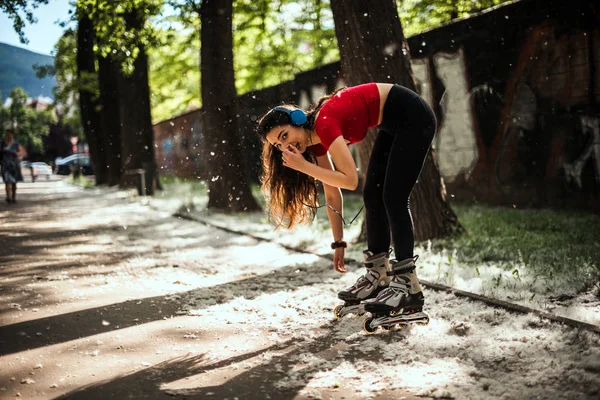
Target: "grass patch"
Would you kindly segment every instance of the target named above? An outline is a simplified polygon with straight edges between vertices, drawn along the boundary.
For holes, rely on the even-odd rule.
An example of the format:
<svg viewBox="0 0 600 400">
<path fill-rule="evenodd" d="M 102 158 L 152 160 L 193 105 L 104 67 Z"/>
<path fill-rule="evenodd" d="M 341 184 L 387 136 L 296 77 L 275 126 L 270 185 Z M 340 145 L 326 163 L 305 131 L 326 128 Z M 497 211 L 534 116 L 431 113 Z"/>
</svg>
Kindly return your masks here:
<svg viewBox="0 0 600 400">
<path fill-rule="evenodd" d="M 167 199 L 180 199 L 186 204 L 192 204 L 200 201 L 204 201 L 208 199 L 208 186 L 205 181 L 194 178 L 183 178 L 171 176 L 160 176 L 159 180 L 164 190 L 156 191 L 155 196 L 156 198 Z"/>
<path fill-rule="evenodd" d="M 431 248 L 433 252 L 444 250 L 458 258 L 461 264 L 477 266 L 483 263 L 493 264 L 511 272 L 516 280 L 524 272 L 532 273 L 536 276 L 547 281 L 566 280 L 577 282 L 581 290 L 597 284 L 600 274 L 600 217 L 596 215 L 566 211 L 544 210 L 525 210 L 462 204 L 452 206 L 468 233 L 456 237 L 431 241 Z"/>
<path fill-rule="evenodd" d="M 92 176 L 88 177 L 83 175 L 80 175 L 77 177 L 72 176 L 74 175 L 70 175 L 67 179 L 69 183 L 86 188 L 90 188 L 95 187 L 95 178 Z"/>
</svg>

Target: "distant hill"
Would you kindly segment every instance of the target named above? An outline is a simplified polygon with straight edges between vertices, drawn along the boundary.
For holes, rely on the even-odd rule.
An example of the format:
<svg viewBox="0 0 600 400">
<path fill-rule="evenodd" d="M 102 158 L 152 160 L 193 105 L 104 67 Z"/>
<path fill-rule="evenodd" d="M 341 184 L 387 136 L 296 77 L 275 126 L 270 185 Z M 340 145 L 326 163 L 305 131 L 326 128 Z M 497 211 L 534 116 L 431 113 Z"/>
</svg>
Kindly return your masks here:
<svg viewBox="0 0 600 400">
<path fill-rule="evenodd" d="M 9 45 L 4 43 L 0 43 L 0 93 L 2 104 L 6 98 L 8 98 L 12 89 L 19 86 L 23 87 L 30 97 L 37 97 L 41 95 L 54 98 L 52 90 L 56 85 L 56 81 L 54 77 L 47 77 L 43 79 L 38 79 L 32 67 L 36 63 L 41 65 L 54 64 L 54 57 L 49 56 L 36 53 L 17 47 Z"/>
</svg>

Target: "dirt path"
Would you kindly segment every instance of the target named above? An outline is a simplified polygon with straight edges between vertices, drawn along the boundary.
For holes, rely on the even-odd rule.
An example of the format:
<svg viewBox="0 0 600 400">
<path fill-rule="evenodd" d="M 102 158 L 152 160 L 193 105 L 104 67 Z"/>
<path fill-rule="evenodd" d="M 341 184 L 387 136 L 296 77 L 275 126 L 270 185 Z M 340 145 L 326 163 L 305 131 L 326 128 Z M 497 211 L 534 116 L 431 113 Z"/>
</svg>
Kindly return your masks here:
<svg viewBox="0 0 600 400">
<path fill-rule="evenodd" d="M 165 398 L 265 399 L 442 398 L 522 398 L 596 398 L 600 393 L 600 337 L 554 325 L 533 316 L 518 316 L 441 293 L 427 293 L 433 319 L 431 326 L 367 336 L 362 331 L 359 317 L 333 322 L 331 310 L 337 303 L 335 292 L 355 280 L 358 272 L 342 276 L 331 271 L 328 261 L 309 254 L 298 254 L 271 243 L 229 233 L 171 216 L 172 210 L 159 211 L 118 190 L 84 190 L 59 181 L 20 184 L 19 204 L 0 206 L 0 398 L 146 399 Z"/>
</svg>

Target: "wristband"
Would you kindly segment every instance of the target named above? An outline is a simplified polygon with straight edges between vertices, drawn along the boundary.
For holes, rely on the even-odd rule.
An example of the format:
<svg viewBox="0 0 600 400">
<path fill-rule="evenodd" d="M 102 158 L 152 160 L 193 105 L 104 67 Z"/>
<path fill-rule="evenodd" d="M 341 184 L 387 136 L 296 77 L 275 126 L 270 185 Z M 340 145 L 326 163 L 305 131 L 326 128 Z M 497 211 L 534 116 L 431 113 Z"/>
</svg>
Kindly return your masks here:
<svg viewBox="0 0 600 400">
<path fill-rule="evenodd" d="M 345 241 L 341 240 L 330 243 L 332 249 L 343 248 L 347 248 L 347 244 Z"/>
</svg>

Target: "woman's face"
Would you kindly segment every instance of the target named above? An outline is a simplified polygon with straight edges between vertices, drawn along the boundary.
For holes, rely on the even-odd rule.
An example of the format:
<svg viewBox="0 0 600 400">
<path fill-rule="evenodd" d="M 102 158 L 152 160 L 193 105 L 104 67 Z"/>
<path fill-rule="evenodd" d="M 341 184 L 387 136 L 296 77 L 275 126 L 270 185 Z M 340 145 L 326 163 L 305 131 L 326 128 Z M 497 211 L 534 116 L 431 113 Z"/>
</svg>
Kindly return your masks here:
<svg viewBox="0 0 600 400">
<path fill-rule="evenodd" d="M 278 149 L 281 150 L 290 146 L 296 147 L 301 153 L 305 152 L 308 145 L 308 132 L 302 127 L 298 127 L 291 125 L 282 125 L 275 127 L 268 132 L 265 139 L 272 145 Z"/>
<path fill-rule="evenodd" d="M 5 138 L 7 142 L 10 142 L 14 139 L 14 135 L 12 131 L 6 131 L 5 134 Z"/>
</svg>

